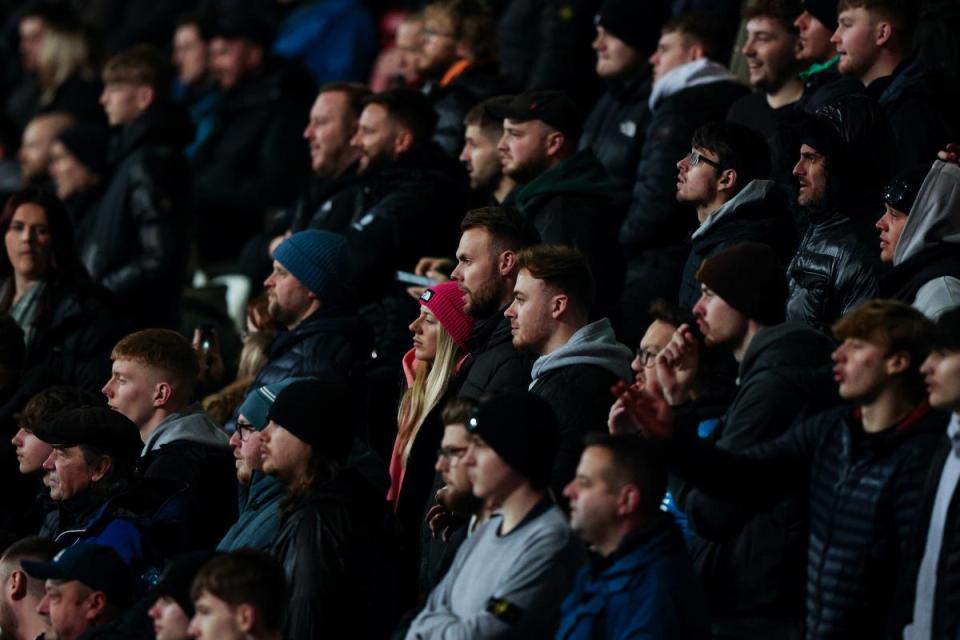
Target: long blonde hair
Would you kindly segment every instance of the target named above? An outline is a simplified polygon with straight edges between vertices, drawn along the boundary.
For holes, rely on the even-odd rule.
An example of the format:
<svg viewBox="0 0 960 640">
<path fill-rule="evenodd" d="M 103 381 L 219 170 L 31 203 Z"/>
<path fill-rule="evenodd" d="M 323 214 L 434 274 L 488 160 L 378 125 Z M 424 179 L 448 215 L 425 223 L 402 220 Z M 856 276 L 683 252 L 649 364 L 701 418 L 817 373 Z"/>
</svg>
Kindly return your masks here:
<svg viewBox="0 0 960 640">
<path fill-rule="evenodd" d="M 398 439 L 402 462 L 405 466 L 413 440 L 426 417 L 444 396 L 450 380 L 454 374 L 461 355 L 459 348 L 441 324 L 438 328 L 436 356 L 432 362 L 424 362 L 416 368 L 413 382 L 406 390 L 402 396 L 398 411 Z"/>
<path fill-rule="evenodd" d="M 45 35 L 39 55 L 38 73 L 43 90 L 41 104 L 49 104 L 53 99 L 56 91 L 73 73 L 78 72 L 89 79 L 94 75 L 90 46 L 86 36 L 81 30 L 65 30 L 49 29 Z"/>
</svg>

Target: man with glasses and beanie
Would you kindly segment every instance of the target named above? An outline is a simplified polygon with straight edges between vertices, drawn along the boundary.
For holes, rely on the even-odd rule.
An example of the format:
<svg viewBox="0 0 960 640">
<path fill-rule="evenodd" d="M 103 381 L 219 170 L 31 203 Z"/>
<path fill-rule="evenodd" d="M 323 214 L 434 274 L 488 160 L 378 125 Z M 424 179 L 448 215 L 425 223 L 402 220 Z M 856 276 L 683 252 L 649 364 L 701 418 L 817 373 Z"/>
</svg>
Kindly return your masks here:
<svg viewBox="0 0 960 640">
<path fill-rule="evenodd" d="M 829 367 L 832 344 L 827 337 L 801 323 L 783 323 L 787 286 L 782 266 L 772 248 L 758 243 L 741 243 L 719 251 L 704 262 L 697 274 L 702 294 L 692 311 L 708 347 L 730 351 L 739 364 L 737 392 L 707 441 L 720 448 L 739 453 L 780 436 L 799 416 L 823 407 L 835 396 Z M 697 537 L 691 542 L 691 554 L 709 601 L 714 634 L 723 637 L 750 638 L 800 638 L 802 614 L 805 536 L 802 503 L 797 494 L 780 500 L 769 510 L 756 513 L 716 499 L 675 478 L 669 487 L 678 507 L 685 513 Z M 689 325 L 681 325 L 656 360 L 657 381 L 669 403 L 679 408 L 686 405 L 701 355 Z M 612 431 L 628 431 L 629 417 L 624 409 L 611 422 Z"/>
<path fill-rule="evenodd" d="M 559 443 L 559 429 L 554 412 L 545 401 L 529 393 L 507 392 L 479 404 L 466 425 L 471 436 L 470 447 L 460 463 L 466 465 L 476 498 L 498 502 L 501 509 L 482 525 L 460 548 L 448 573 L 432 593 L 407 632 L 407 640 L 424 640 L 457 636 L 477 639 L 503 637 L 548 637 L 558 622 L 560 603 L 572 584 L 578 565 L 577 543 L 561 510 L 554 504 L 547 491 L 554 457 Z"/>
</svg>

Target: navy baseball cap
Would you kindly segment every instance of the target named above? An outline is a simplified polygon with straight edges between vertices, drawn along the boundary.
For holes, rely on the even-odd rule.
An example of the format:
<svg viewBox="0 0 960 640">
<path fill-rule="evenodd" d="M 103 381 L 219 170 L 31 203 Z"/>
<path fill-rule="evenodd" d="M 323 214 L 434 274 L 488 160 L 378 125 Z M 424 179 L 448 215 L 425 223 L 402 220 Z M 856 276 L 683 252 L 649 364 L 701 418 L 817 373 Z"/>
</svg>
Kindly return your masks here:
<svg viewBox="0 0 960 640">
<path fill-rule="evenodd" d="M 50 563 L 27 560 L 22 560 L 21 564 L 24 571 L 33 578 L 44 580 L 78 581 L 95 591 L 103 592 L 111 604 L 122 606 L 131 602 L 138 591 L 138 585 L 132 571 L 115 550 L 107 546 L 81 541 L 60 551 Z"/>
<path fill-rule="evenodd" d="M 485 102 L 485 110 L 490 117 L 496 119 L 509 119 L 519 121 L 539 120 L 559 131 L 572 140 L 578 138 L 582 129 L 582 117 L 576 103 L 562 91 L 550 90 L 526 91 L 512 97 Z"/>
</svg>

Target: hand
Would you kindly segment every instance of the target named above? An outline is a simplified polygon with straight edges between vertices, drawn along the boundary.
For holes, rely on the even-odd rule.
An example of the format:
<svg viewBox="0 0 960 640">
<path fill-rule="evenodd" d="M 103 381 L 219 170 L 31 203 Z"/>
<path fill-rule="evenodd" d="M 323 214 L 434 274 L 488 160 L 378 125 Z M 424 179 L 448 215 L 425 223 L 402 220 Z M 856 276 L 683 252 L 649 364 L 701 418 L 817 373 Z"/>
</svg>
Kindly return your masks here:
<svg viewBox="0 0 960 640">
<path fill-rule="evenodd" d="M 449 540 L 449 536 L 456 527 L 460 519 L 456 516 L 443 504 L 434 504 L 428 511 L 425 518 L 433 537 L 441 539 L 445 542 Z M 439 501 L 442 495 L 448 488 L 446 485 L 438 490 L 437 495 Z"/>
<path fill-rule="evenodd" d="M 211 338 L 209 349 L 205 351 L 201 343 L 201 330 L 197 328 L 193 332 L 192 347 L 198 360 L 199 378 L 201 383 L 219 382 L 224 376 L 225 368 L 217 333 L 214 331 L 210 333 Z"/>
<path fill-rule="evenodd" d="M 610 390 L 617 398 L 611 407 L 609 412 L 607 425 L 610 433 L 615 435 L 628 434 L 638 434 L 642 432 L 641 426 L 634 421 L 632 416 L 628 411 L 626 407 L 624 398 L 622 397 L 623 391 L 628 385 L 622 382 L 619 382 Z M 635 388 L 640 388 L 635 385 L 631 385 Z"/>
<path fill-rule="evenodd" d="M 688 324 L 682 324 L 675 332 L 670 341 L 656 358 L 655 363 L 657 380 L 663 391 L 664 396 L 671 406 L 677 406 L 689 400 L 691 391 L 699 366 L 699 349 L 698 344 Z"/>
<path fill-rule="evenodd" d="M 960 164 L 960 144 L 952 143 L 946 145 L 946 148 L 938 152 L 938 158 L 943 161 L 955 164 Z"/>
<path fill-rule="evenodd" d="M 656 382 L 651 383 L 652 391 L 647 391 L 636 386 L 629 386 L 621 382 L 616 385 L 614 389 L 618 396 L 618 402 L 622 403 L 624 411 L 629 417 L 630 425 L 636 429 L 627 433 L 638 433 L 652 439 L 661 440 L 668 439 L 673 435 L 674 419 L 671 408 L 663 394 L 662 390 Z"/>
<path fill-rule="evenodd" d="M 419 260 L 414 268 L 414 273 L 418 275 L 429 277 L 437 282 L 444 282 L 450 279 L 448 274 L 452 271 L 455 266 L 454 262 L 448 258 L 444 257 L 424 257 Z"/>
</svg>

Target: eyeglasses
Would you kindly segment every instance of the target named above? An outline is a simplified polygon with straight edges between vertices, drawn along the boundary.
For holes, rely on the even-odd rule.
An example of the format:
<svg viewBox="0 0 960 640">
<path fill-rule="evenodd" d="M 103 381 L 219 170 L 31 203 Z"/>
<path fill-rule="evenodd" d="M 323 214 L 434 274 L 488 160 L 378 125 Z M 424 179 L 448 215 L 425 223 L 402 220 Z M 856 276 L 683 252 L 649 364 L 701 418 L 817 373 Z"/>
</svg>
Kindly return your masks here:
<svg viewBox="0 0 960 640">
<path fill-rule="evenodd" d="M 722 165 L 718 162 L 711 160 L 703 155 L 695 149 L 691 149 L 687 157 L 689 162 L 690 167 L 694 167 L 702 163 L 709 165 L 719 170 L 723 169 Z"/>
<path fill-rule="evenodd" d="M 460 461 L 465 455 L 468 449 L 467 447 L 442 447 L 437 450 L 437 455 L 439 459 L 445 459 L 452 465 Z"/>
<path fill-rule="evenodd" d="M 257 433 L 257 429 L 248 423 L 238 423 L 236 430 L 241 441 L 246 441 L 250 438 L 252 434 Z"/>
<path fill-rule="evenodd" d="M 656 357 L 659 353 L 640 348 L 638 348 L 635 354 L 636 357 L 644 368 L 650 368 L 654 366 Z"/>
</svg>

